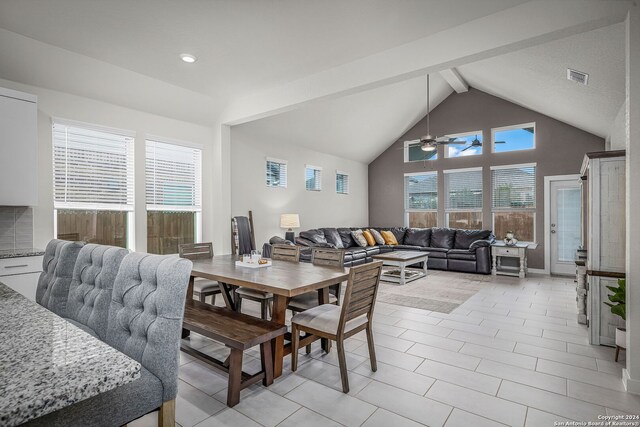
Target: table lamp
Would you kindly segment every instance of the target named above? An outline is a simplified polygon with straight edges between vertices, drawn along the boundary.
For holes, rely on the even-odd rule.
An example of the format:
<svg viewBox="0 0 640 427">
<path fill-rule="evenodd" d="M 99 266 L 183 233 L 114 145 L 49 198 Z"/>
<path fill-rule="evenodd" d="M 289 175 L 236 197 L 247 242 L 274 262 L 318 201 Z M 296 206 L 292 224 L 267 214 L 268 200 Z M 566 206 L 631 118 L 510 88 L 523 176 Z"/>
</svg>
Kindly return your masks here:
<svg viewBox="0 0 640 427">
<path fill-rule="evenodd" d="M 299 214 L 281 214 L 280 219 L 280 228 L 286 228 L 287 230 L 285 234 L 285 239 L 294 242 L 295 234 L 292 229 L 300 227 Z"/>
</svg>

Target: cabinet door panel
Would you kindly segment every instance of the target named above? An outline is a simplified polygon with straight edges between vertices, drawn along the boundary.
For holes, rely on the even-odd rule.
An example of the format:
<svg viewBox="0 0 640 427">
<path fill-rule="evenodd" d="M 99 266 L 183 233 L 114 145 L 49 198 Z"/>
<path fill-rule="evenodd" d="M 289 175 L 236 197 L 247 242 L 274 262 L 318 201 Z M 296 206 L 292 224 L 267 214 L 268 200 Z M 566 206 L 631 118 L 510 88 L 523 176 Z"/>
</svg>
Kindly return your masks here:
<svg viewBox="0 0 640 427">
<path fill-rule="evenodd" d="M 9 206 L 37 206 L 37 107 L 36 103 L 0 95 L 0 205 Z"/>
</svg>

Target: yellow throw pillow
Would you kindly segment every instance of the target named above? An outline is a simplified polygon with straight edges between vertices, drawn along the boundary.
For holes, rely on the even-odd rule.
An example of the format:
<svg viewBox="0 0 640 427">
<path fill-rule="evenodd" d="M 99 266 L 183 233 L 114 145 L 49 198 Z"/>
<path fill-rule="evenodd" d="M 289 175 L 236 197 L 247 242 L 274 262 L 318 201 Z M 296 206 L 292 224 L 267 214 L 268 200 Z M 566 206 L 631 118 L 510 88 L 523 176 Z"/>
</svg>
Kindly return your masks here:
<svg viewBox="0 0 640 427">
<path fill-rule="evenodd" d="M 363 236 L 365 237 L 368 246 L 375 246 L 376 244 L 375 238 L 373 237 L 372 233 L 368 230 L 364 230 L 363 232 Z"/>
<path fill-rule="evenodd" d="M 398 245 L 398 243 L 394 235 L 391 231 L 381 231 L 381 235 L 382 235 L 385 241 L 385 244 L 390 245 Z"/>
</svg>

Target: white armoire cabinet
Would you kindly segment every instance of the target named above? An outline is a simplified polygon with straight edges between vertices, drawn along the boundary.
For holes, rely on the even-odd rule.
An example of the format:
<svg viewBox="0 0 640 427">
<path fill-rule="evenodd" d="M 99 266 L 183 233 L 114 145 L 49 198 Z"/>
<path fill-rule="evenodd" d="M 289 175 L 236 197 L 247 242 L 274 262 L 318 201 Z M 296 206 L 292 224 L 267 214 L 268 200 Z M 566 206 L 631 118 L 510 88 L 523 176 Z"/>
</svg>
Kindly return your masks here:
<svg viewBox="0 0 640 427">
<path fill-rule="evenodd" d="M 587 314 L 590 344 L 615 345 L 615 328 L 625 324 L 619 317 L 612 314 L 609 307 L 603 303 L 608 300 L 609 291 L 606 286 L 616 286 L 618 278 L 624 277 L 625 263 L 625 150 L 587 153 L 582 166 L 582 190 L 586 193 L 583 199 L 583 222 L 585 242 L 582 243 L 587 249 L 586 267 L 587 271 Z"/>
<path fill-rule="evenodd" d="M 38 204 L 37 175 L 37 96 L 4 88 L 0 88 L 0 206 L 34 206 Z"/>
</svg>

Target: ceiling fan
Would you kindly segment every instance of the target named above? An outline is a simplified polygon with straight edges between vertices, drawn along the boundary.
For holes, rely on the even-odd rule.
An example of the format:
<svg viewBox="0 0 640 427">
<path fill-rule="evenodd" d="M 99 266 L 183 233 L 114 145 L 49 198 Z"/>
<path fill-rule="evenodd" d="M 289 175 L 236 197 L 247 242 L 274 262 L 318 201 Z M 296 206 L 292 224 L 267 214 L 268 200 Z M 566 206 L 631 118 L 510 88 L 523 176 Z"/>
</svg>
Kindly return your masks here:
<svg viewBox="0 0 640 427">
<path fill-rule="evenodd" d="M 438 145 L 460 144 L 464 145 L 467 141 L 460 141 L 455 138 L 450 138 L 446 136 L 440 137 L 430 135 L 430 122 L 429 118 L 430 114 L 430 108 L 429 91 L 430 87 L 429 80 L 429 76 L 427 73 L 427 91 L 426 95 L 427 107 L 427 113 L 426 117 L 427 123 L 427 134 L 415 140 L 405 141 L 405 144 L 414 144 L 421 143 L 421 151 L 429 152 L 436 151 Z"/>
<path fill-rule="evenodd" d="M 459 151 L 462 152 L 463 152 L 471 148 L 477 147 L 481 147 L 482 145 L 482 143 L 479 139 L 478 141 L 477 135 L 475 135 L 474 140 L 472 140 L 470 145 Z M 498 144 L 502 144 L 507 142 L 505 141 L 494 141 L 494 143 Z M 462 142 L 465 143 L 467 142 Z"/>
</svg>

